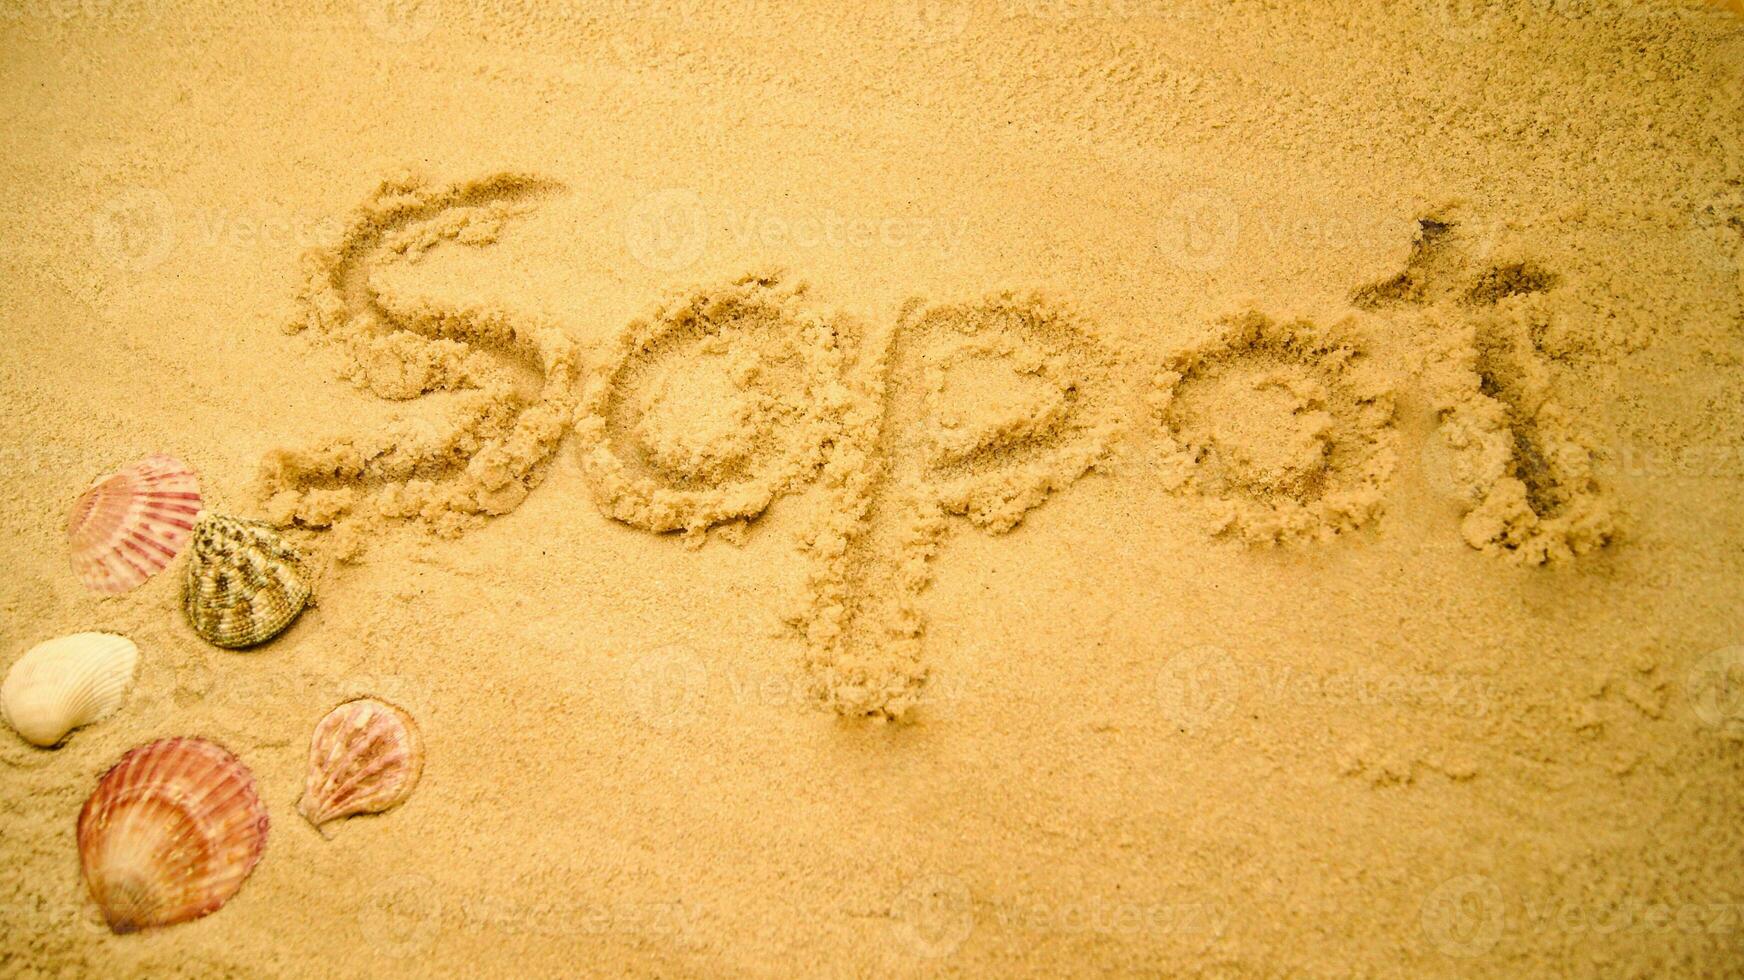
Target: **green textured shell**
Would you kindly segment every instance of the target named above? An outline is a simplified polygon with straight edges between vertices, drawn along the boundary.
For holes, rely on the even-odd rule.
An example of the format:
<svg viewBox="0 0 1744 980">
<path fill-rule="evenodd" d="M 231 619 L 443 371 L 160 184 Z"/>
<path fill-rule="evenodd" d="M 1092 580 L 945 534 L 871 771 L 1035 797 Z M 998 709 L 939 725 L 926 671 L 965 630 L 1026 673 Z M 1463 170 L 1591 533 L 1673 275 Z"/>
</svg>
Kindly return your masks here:
<svg viewBox="0 0 1744 980">
<path fill-rule="evenodd" d="M 188 622 L 201 637 L 221 648 L 244 648 L 264 643 L 284 631 L 303 609 L 311 593 L 308 576 L 298 552 L 266 523 L 206 514 L 194 527 L 184 586 L 183 609 Z"/>
</svg>

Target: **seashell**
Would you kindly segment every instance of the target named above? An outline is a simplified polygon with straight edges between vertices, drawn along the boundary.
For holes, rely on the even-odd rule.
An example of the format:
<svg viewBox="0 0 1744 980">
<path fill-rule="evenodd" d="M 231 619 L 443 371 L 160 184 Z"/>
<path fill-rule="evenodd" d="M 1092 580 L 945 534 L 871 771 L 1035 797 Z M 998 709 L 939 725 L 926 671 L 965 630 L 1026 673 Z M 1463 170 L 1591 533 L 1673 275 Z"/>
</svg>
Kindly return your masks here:
<svg viewBox="0 0 1744 980">
<path fill-rule="evenodd" d="M 12 666 L 0 688 L 0 716 L 27 741 L 39 746 L 53 746 L 75 728 L 97 721 L 119 708 L 132 685 L 139 652 L 134 642 L 115 634 L 83 632 L 43 642 L 30 649 Z"/>
<path fill-rule="evenodd" d="M 104 775 L 78 817 L 77 840 L 86 885 L 114 933 L 124 933 L 188 921 L 216 911 L 238 891 L 263 855 L 270 819 L 257 793 L 253 773 L 225 748 L 198 738 L 168 738 L 132 749 Z"/>
<path fill-rule="evenodd" d="M 404 710 L 374 698 L 361 698 L 340 704 L 318 723 L 312 737 L 305 791 L 298 803 L 298 811 L 325 836 L 331 836 L 324 826 L 329 822 L 357 814 L 384 812 L 403 803 L 411 794 L 422 772 L 424 757 L 422 740 L 416 723 Z"/>
<path fill-rule="evenodd" d="M 266 642 L 285 630 L 302 610 L 311 592 L 299 554 L 273 529 L 264 523 L 208 514 L 196 523 L 184 587 L 183 607 L 187 620 L 201 637 L 222 648 L 243 648 Z"/>
<path fill-rule="evenodd" d="M 177 458 L 159 453 L 98 480 L 76 499 L 69 518 L 68 529 L 71 562 L 77 576 L 86 587 L 105 593 L 120 593 L 132 589 L 169 564 L 185 545 L 202 504 L 197 475 Z"/>
</svg>

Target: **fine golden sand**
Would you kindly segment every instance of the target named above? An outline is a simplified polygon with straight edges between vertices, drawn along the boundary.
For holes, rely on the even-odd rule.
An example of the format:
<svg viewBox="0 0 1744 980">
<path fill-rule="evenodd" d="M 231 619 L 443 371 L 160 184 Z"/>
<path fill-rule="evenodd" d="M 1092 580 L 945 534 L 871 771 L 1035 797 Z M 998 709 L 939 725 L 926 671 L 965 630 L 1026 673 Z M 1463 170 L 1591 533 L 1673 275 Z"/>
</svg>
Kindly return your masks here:
<svg viewBox="0 0 1744 980">
<path fill-rule="evenodd" d="M 124 707 L 49 751 L 0 731 L 0 974 L 24 976 L 736 975 L 1725 976 L 1744 962 L 1744 21 L 1736 4 L 1573 0 L 1269 3 L 1222 0 L 1000 0 L 206 3 L 8 0 L 0 10 L 5 325 L 0 328 L 0 668 L 42 640 L 92 629 L 137 642 L 140 673 Z M 194 923 L 112 936 L 81 883 L 74 820 L 98 779 L 130 746 L 177 734 L 216 740 L 252 769 L 272 822 L 262 862 L 228 905 Z M 86 592 L 67 565 L 65 515 L 92 478 L 157 451 L 198 469 L 207 508 L 279 526 L 315 576 L 313 605 L 275 642 L 244 652 L 208 647 L 181 618 L 181 563 L 119 597 Z M 428 762 L 406 805 L 316 831 L 296 813 L 312 728 L 339 701 L 368 693 L 416 717 Z"/>
</svg>

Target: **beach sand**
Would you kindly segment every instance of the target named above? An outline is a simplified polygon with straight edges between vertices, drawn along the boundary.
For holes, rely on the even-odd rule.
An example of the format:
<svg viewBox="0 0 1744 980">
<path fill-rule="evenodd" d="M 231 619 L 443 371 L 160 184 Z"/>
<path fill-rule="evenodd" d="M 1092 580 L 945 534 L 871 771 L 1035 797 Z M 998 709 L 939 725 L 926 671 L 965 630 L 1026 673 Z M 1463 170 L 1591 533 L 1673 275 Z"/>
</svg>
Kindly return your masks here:
<svg viewBox="0 0 1744 980">
<path fill-rule="evenodd" d="M 690 0 L 171 5 L 144 0 L 10 0 L 0 12 L 5 324 L 0 330 L 0 666 L 56 635 L 102 629 L 136 640 L 142 666 L 125 707 L 48 751 L 0 737 L 0 973 L 10 976 L 749 975 L 1720 976 L 1744 964 L 1744 604 L 1744 23 L 1734 5 L 1575 0 L 1277 5 L 1189 0 L 912 0 L 846 5 Z M 198 922 L 111 936 L 81 884 L 74 820 L 97 780 L 129 747 L 174 734 L 217 740 L 253 770 L 272 821 L 263 861 L 231 902 Z M 317 602 L 273 643 L 240 653 L 208 647 L 181 618 L 181 563 L 120 597 L 84 590 L 66 561 L 66 512 L 93 478 L 157 451 L 189 462 L 213 511 L 273 521 L 310 559 Z M 370 693 L 414 715 L 429 749 L 422 781 L 405 806 L 316 833 L 296 813 L 313 725 L 337 702 Z"/>
</svg>

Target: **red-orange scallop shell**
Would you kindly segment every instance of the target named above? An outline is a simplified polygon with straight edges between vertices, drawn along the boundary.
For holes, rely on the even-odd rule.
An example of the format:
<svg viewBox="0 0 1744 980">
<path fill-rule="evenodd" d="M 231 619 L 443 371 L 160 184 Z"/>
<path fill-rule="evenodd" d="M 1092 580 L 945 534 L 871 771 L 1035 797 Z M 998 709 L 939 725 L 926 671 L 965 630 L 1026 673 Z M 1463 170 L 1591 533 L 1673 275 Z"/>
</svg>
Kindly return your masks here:
<svg viewBox="0 0 1744 980">
<path fill-rule="evenodd" d="M 198 738 L 169 738 L 132 749 L 104 775 L 78 817 L 77 838 L 85 882 L 113 932 L 124 933 L 183 922 L 212 913 L 234 896 L 262 857 L 270 821 L 249 769 L 223 747 Z"/>
</svg>

